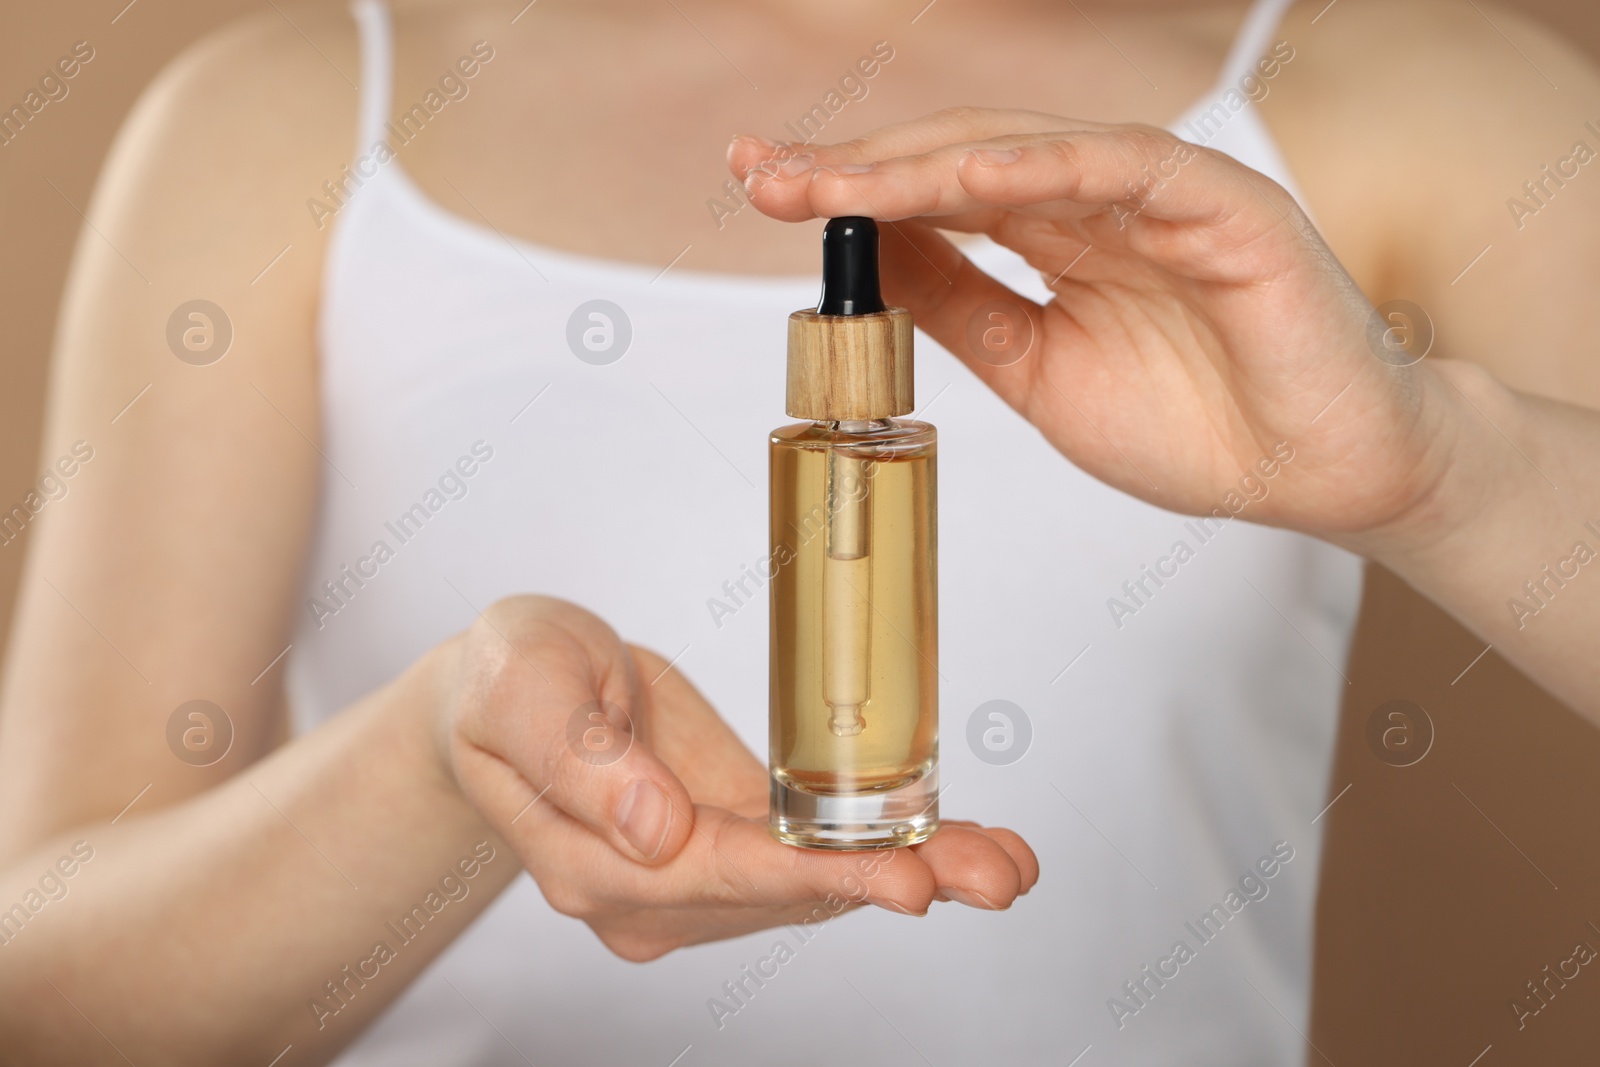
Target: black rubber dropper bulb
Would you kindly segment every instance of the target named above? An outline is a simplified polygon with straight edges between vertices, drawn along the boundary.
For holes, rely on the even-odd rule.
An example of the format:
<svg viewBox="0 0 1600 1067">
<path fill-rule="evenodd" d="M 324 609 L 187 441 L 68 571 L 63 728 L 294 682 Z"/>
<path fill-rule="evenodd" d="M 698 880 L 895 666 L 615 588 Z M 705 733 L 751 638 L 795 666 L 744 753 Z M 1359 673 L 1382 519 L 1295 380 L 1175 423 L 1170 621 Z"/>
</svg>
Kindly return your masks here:
<svg viewBox="0 0 1600 1067">
<path fill-rule="evenodd" d="M 879 285 L 879 237 L 876 222 L 866 217 L 840 217 L 829 220 L 825 227 L 823 237 L 823 287 L 817 313 L 823 315 L 861 315 L 886 311 Z"/>
</svg>

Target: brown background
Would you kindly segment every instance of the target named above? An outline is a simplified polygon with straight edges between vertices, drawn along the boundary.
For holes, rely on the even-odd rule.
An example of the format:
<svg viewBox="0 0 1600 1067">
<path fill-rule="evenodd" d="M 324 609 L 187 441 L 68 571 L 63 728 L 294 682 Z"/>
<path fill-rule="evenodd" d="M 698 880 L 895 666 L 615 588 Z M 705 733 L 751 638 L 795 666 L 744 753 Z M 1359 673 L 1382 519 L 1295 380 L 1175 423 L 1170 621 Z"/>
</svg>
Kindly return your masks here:
<svg viewBox="0 0 1600 1067">
<path fill-rule="evenodd" d="M 1545 697 L 1491 652 L 1462 674 L 1484 646 L 1385 573 L 1373 572 L 1363 605 L 1330 797 L 1340 797 L 1323 819 L 1327 835 L 1317 937 L 1316 999 L 1307 1055 L 1310 1063 L 1466 1066 L 1483 1053 L 1482 1067 L 1600 1062 L 1600 966 L 1586 968 L 1519 1031 L 1509 1003 L 1528 983 L 1570 956 L 1579 940 L 1600 947 L 1600 849 L 1600 734 Z M 261 6 L 260 0 L 136 0 L 11 7 L 0 26 L 0 101 L 9 106 L 75 41 L 88 38 L 98 53 L 57 102 L 0 154 L 0 321 L 0 511 L 21 500 L 38 475 L 38 441 L 55 313 L 75 238 L 108 144 L 143 85 L 177 52 L 217 26 Z M 1408 699 L 1427 711 L 1436 736 L 1425 760 L 1395 768 L 1376 758 L 1366 739 L 1367 721 L 1380 703 Z M 1590 0 L 1524 0 L 1516 5 L 1542 16 L 1600 56 L 1600 8 Z M 0 637 L 6 632 L 17 575 L 29 534 L 0 549 Z"/>
</svg>

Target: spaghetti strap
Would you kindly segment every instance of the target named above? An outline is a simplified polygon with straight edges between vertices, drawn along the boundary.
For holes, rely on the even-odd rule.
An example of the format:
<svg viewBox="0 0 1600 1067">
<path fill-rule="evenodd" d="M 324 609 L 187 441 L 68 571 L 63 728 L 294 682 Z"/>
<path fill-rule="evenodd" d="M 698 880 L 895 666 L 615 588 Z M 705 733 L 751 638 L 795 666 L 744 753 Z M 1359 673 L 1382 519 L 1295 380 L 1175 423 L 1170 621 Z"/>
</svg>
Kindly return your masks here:
<svg viewBox="0 0 1600 1067">
<path fill-rule="evenodd" d="M 376 142 L 382 139 L 390 108 L 393 57 L 391 24 L 389 12 L 383 0 L 352 0 L 351 10 L 358 27 L 361 64 L 357 157 L 368 152 Z"/>
<path fill-rule="evenodd" d="M 1296 0 L 1256 0 L 1241 25 L 1233 45 L 1222 69 L 1219 86 L 1233 86 L 1245 75 L 1253 73 L 1255 64 L 1266 53 L 1285 14 Z"/>
</svg>

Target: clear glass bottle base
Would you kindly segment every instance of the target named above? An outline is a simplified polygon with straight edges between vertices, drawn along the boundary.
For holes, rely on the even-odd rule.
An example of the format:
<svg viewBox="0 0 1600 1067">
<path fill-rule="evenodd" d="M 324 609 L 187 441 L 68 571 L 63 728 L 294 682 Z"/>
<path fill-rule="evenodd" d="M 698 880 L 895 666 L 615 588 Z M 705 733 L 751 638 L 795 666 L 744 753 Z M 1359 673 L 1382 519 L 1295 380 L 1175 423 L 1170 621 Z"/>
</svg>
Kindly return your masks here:
<svg viewBox="0 0 1600 1067">
<path fill-rule="evenodd" d="M 900 788 L 865 794 L 824 794 L 803 790 L 774 773 L 771 779 L 770 830 L 778 840 L 800 847 L 831 850 L 866 850 L 908 846 L 929 839 L 938 828 L 938 774 L 935 766 Z"/>
</svg>

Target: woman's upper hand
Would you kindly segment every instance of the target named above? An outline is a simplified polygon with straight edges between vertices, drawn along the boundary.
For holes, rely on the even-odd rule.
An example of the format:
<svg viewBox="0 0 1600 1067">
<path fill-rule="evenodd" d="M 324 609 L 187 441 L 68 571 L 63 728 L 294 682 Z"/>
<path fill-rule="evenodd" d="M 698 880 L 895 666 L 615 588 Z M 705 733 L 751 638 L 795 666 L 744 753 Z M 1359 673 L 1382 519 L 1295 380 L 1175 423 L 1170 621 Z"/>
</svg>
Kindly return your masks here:
<svg viewBox="0 0 1600 1067">
<path fill-rule="evenodd" d="M 741 136 L 729 148 L 729 162 L 761 212 L 786 221 L 860 214 L 891 222 L 882 229 L 886 297 L 911 309 L 919 326 L 953 352 L 1078 466 L 1113 486 L 1174 511 L 1238 513 L 1250 497 L 1249 518 L 1349 542 L 1404 522 L 1444 476 L 1461 395 L 1444 383 L 1470 379 L 1470 372 L 1376 358 L 1372 309 L 1287 191 L 1228 157 L 1144 126 L 1107 126 L 1036 113 L 960 109 L 885 128 L 843 145 L 789 147 Z M 1055 297 L 1043 306 L 1019 296 L 971 264 L 937 229 L 984 232 L 1038 269 Z M 1029 330 L 1032 343 L 997 358 L 982 343 L 989 326 Z"/>
<path fill-rule="evenodd" d="M 603 621 L 569 603 L 538 597 L 514 597 L 493 605 L 469 631 L 443 648 L 438 745 L 462 790 L 494 830 L 514 849 L 554 909 L 587 922 L 613 951 L 628 959 L 651 959 L 674 948 L 843 911 L 864 902 L 919 915 L 937 898 L 1003 909 L 1035 883 L 1039 869 L 1030 849 L 1012 832 L 950 823 L 923 845 L 891 852 L 835 853 L 802 850 L 778 843 L 767 831 L 767 772 L 689 683 L 657 655 L 625 645 Z"/>
</svg>

